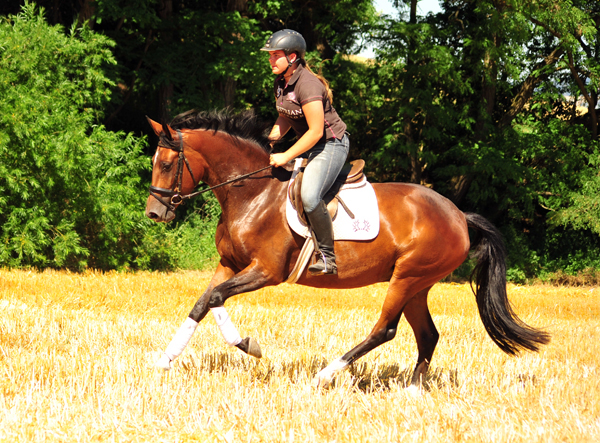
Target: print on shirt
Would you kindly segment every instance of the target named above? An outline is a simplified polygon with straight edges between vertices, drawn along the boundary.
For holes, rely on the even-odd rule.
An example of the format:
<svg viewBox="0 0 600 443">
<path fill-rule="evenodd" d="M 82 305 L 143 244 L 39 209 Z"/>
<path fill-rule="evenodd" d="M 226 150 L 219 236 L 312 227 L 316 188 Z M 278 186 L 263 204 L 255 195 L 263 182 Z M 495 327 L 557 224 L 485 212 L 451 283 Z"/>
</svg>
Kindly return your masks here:
<svg viewBox="0 0 600 443">
<path fill-rule="evenodd" d="M 304 115 L 302 109 L 290 110 L 280 106 L 277 106 L 277 110 L 279 114 L 285 117 L 296 120 L 304 118 Z"/>
</svg>

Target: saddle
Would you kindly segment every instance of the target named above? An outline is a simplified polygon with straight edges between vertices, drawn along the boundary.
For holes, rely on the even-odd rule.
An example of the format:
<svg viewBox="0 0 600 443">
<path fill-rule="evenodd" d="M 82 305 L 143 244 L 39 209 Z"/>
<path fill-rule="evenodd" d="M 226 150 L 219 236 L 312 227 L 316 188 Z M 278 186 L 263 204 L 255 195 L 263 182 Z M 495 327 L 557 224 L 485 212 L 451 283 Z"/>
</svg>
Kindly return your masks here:
<svg viewBox="0 0 600 443">
<path fill-rule="evenodd" d="M 331 188 L 324 197 L 325 202 L 332 221 L 337 217 L 339 203 L 352 219 L 354 219 L 354 215 L 339 196 L 339 191 L 344 184 L 350 184 L 360 182 L 364 177 L 364 171 L 365 161 L 361 159 L 350 162 L 345 165 Z M 292 207 L 296 210 L 300 222 L 305 226 L 309 225 L 307 217 L 303 207 L 301 196 L 301 186 L 305 168 L 308 160 L 304 159 L 293 183 L 289 186 L 288 195 Z"/>
</svg>

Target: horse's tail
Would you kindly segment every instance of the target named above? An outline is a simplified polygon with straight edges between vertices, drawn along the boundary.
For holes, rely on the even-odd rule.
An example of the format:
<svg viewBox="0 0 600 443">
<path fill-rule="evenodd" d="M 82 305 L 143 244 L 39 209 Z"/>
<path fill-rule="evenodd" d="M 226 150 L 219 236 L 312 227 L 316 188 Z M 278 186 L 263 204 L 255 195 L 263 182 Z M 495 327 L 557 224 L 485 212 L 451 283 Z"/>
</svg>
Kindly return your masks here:
<svg viewBox="0 0 600 443">
<path fill-rule="evenodd" d="M 477 214 L 465 213 L 468 227 L 476 230 L 478 234 L 471 246 L 471 250 L 475 249 L 477 263 L 471 275 L 471 287 L 475 295 L 480 315 L 485 328 L 492 340 L 507 354 L 516 355 L 522 348 L 538 352 L 540 344 L 547 344 L 551 338 L 546 332 L 532 328 L 519 319 L 513 310 L 507 297 L 506 284 L 506 252 L 501 234 L 496 227 L 483 217 Z"/>
</svg>

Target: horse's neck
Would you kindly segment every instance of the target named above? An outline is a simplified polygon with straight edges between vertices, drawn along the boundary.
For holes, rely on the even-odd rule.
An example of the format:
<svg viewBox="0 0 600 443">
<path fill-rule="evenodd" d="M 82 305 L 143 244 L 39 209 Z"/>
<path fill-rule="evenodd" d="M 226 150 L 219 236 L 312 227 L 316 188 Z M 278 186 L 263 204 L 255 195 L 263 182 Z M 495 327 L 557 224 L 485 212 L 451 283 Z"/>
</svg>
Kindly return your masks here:
<svg viewBox="0 0 600 443">
<path fill-rule="evenodd" d="M 209 171 L 206 177 L 206 183 L 210 186 L 215 186 L 259 170 L 268 165 L 269 161 L 268 155 L 258 147 L 247 141 L 232 139 L 227 133 L 207 131 L 205 136 L 210 134 L 210 139 L 206 139 L 201 142 L 206 146 L 211 146 L 209 150 L 202 150 L 202 154 L 209 166 Z M 272 204 L 268 198 L 261 198 L 266 194 L 279 194 L 273 187 L 286 186 L 271 178 L 271 171 L 267 169 L 242 180 L 215 189 L 214 191 L 223 211 L 231 214 L 247 210 L 247 205 L 264 205 Z"/>
<path fill-rule="evenodd" d="M 268 155 L 258 147 L 245 140 L 236 140 L 226 133 L 219 131 L 215 132 L 211 130 L 196 130 L 190 142 L 191 147 L 200 154 L 208 168 L 200 178 L 209 186 L 215 186 L 268 165 Z"/>
</svg>

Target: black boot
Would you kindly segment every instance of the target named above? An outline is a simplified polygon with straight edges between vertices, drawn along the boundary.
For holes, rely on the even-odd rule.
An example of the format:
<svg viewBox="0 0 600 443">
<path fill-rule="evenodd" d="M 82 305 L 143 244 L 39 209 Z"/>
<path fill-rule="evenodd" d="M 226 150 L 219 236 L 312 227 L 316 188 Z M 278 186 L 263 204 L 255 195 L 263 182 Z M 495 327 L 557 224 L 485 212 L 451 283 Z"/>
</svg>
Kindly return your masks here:
<svg viewBox="0 0 600 443">
<path fill-rule="evenodd" d="M 317 254 L 317 262 L 308 268 L 309 275 L 314 275 L 337 274 L 337 270 L 336 259 L 334 251 L 334 239 L 332 221 L 325 204 L 322 200 L 314 211 L 306 213 L 312 229 L 317 240 L 318 251 Z"/>
</svg>

